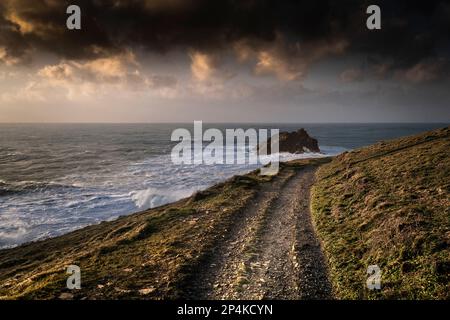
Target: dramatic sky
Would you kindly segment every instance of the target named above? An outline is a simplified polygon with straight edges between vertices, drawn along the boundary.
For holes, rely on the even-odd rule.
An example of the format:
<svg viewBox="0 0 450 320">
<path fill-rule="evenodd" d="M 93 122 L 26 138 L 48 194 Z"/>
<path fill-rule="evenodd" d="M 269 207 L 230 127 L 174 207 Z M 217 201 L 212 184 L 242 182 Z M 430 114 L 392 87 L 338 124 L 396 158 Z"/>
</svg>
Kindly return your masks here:
<svg viewBox="0 0 450 320">
<path fill-rule="evenodd" d="M 221 122 L 450 122 L 450 3 L 446 1 L 347 1 L 195 0 L 0 0 L 0 122 L 179 122 L 197 120 Z M 82 30 L 66 29 L 66 7 L 71 4 L 79 5 L 82 12 Z M 372 3 L 381 7 L 382 30 L 366 29 L 366 9 Z"/>
</svg>

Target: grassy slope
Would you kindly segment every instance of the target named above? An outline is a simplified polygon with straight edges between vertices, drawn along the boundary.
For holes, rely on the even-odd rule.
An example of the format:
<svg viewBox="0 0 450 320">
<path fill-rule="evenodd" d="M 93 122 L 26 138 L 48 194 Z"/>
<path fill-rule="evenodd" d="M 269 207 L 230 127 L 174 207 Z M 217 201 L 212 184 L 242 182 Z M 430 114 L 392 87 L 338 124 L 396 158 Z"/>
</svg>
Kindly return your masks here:
<svg viewBox="0 0 450 320">
<path fill-rule="evenodd" d="M 448 129 L 379 144 L 340 156 L 319 169 L 317 182 L 312 193 L 314 219 L 329 259 L 334 288 L 337 298 L 449 298 L 450 224 L 449 200 L 450 186 L 450 130 Z M 82 268 L 82 290 L 70 291 L 76 299 L 135 298 L 161 299 L 188 297 L 183 285 L 192 273 L 214 249 L 234 223 L 239 223 L 240 213 L 263 183 L 270 183 L 270 178 L 260 176 L 255 172 L 248 175 L 234 178 L 189 198 L 175 203 L 82 229 L 63 236 L 7 250 L 0 251 L 0 298 L 36 298 L 45 299 L 58 298 L 65 291 L 66 267 L 72 263 Z M 383 271 L 381 292 L 369 292 L 365 287 L 366 269 L 369 264 L 378 264 Z M 282 165 L 282 170 L 299 168 L 306 164 L 321 165 L 326 160 L 304 160 Z"/>
<path fill-rule="evenodd" d="M 193 198 L 182 200 L 174 204 L 168 205 L 79 230 L 63 236 L 3 251 L 0 255 L 0 298 L 58 298 L 62 292 L 67 292 L 65 283 L 68 276 L 64 273 L 68 265 L 73 264 L 80 266 L 82 273 L 82 290 L 69 291 L 75 294 L 75 298 L 131 298 L 135 297 L 154 298 L 177 298 L 181 293 L 180 285 L 186 272 L 198 262 L 220 236 L 249 199 L 253 196 L 257 183 L 261 178 L 255 174 L 244 178 L 237 178 L 198 194 Z M 138 291 L 143 289 L 146 291 L 145 297 Z"/>
<path fill-rule="evenodd" d="M 181 201 L 121 218 L 112 222 L 106 222 L 79 230 L 63 236 L 21 246 L 17 248 L 0 251 L 0 299 L 22 298 L 27 299 L 50 299 L 60 297 L 62 293 L 74 294 L 74 299 L 110 299 L 121 298 L 170 299 L 190 296 L 184 291 L 184 285 L 192 273 L 227 234 L 233 223 L 239 223 L 242 210 L 254 196 L 263 183 L 270 183 L 271 177 L 262 176 L 256 171 L 244 176 L 238 176 Z M 80 266 L 82 274 L 82 290 L 66 290 L 66 267 L 72 264 Z M 304 160 L 282 165 L 281 170 L 296 170 L 309 163 L 317 166 L 325 160 Z"/>
<path fill-rule="evenodd" d="M 312 191 L 312 205 L 314 220 L 328 257 L 336 297 L 353 299 L 362 298 L 448 299 L 450 290 L 449 282 L 450 260 L 450 127 L 415 136 L 378 144 L 339 156 L 320 168 L 317 174 L 318 180 Z M 367 265 L 377 264 L 382 270 L 382 291 L 369 291 L 365 287 Z"/>
</svg>

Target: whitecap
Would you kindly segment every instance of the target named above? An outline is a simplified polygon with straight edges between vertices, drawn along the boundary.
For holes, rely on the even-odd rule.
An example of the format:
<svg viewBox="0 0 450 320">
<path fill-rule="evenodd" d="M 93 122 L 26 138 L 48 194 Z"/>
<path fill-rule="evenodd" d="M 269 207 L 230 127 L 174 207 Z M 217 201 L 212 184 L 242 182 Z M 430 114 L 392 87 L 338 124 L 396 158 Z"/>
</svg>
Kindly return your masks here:
<svg viewBox="0 0 450 320">
<path fill-rule="evenodd" d="M 130 192 L 130 196 L 137 208 L 142 210 L 159 206 L 179 200 L 188 197 L 200 188 L 195 187 L 193 188 L 180 189 L 160 188 L 150 188 L 143 190 L 134 191 Z"/>
</svg>

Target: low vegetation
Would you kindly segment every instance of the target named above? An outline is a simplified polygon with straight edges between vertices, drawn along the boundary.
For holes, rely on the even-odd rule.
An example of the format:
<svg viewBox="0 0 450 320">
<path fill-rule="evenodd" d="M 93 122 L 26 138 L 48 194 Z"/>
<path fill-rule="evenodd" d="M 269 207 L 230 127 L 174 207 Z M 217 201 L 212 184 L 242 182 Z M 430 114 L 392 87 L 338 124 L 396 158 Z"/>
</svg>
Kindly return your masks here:
<svg viewBox="0 0 450 320">
<path fill-rule="evenodd" d="M 36 299 L 68 298 L 72 299 L 146 298 L 157 299 L 178 298 L 183 295 L 183 282 L 190 269 L 195 267 L 208 252 L 214 248 L 224 235 L 231 224 L 239 220 L 240 211 L 253 196 L 260 183 L 269 179 L 254 172 L 242 177 L 237 177 L 175 203 L 121 218 L 112 222 L 106 222 L 79 230 L 63 236 L 25 245 L 21 247 L 0 251 L 0 298 L 7 299 L 15 298 Z M 82 271 L 82 290 L 66 290 L 66 267 L 72 264 L 78 265 Z"/>
<path fill-rule="evenodd" d="M 313 219 L 327 259 L 335 298 L 351 299 L 449 299 L 450 245 L 450 127 L 411 137 L 380 143 L 338 156 L 331 161 L 327 159 L 302 160 L 281 164 L 281 172 L 285 175 L 309 165 L 319 167 L 311 195 Z M 190 298 L 189 287 L 193 277 L 229 235 L 231 229 L 241 222 L 244 211 L 251 205 L 259 191 L 274 184 L 271 177 L 262 176 L 256 171 L 243 176 L 238 176 L 178 202 L 88 227 L 59 237 L 0 251 L 0 299 L 165 299 Z M 82 269 L 82 287 L 79 291 L 66 289 L 67 267 L 74 264 Z M 366 287 L 368 265 L 378 265 L 382 270 L 381 290 L 370 291 Z M 249 248 L 257 246 L 260 230 L 256 227 L 254 239 L 248 239 Z"/>
<path fill-rule="evenodd" d="M 330 271 L 336 297 L 350 299 L 448 299 L 450 290 L 450 199 L 450 127 L 415 136 L 377 144 L 338 156 L 331 162 L 320 167 L 317 174 L 317 181 L 312 191 L 312 208 L 315 223 L 329 261 Z M 370 291 L 366 288 L 367 270 L 368 265 L 378 265 L 382 271 L 381 290 Z"/>
</svg>

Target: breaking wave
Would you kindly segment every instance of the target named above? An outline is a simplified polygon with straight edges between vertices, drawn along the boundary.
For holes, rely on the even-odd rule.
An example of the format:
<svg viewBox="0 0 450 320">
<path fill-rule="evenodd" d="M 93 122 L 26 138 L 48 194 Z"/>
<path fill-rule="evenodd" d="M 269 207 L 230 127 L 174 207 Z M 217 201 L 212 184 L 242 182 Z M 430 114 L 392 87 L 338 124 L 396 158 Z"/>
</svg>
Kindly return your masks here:
<svg viewBox="0 0 450 320">
<path fill-rule="evenodd" d="M 31 180 L 16 181 L 0 180 L 0 248 L 11 247 L 22 243 L 60 235 L 88 225 L 115 219 L 120 216 L 170 203 L 188 197 L 197 191 L 205 189 L 238 174 L 244 174 L 262 166 L 258 164 L 176 165 L 171 162 L 170 154 L 165 153 L 133 161 L 126 161 L 122 159 L 115 159 L 112 165 L 101 166 L 95 161 L 84 171 L 69 172 L 53 178 L 47 182 Z M 303 158 L 321 157 L 335 155 L 345 150 L 344 148 L 323 146 L 321 153 L 308 153 L 298 154 L 280 153 L 280 162 Z M 65 173 L 67 167 L 75 166 L 80 159 L 76 158 L 73 163 L 67 164 L 61 172 Z M 243 150 L 241 146 L 236 146 L 236 150 Z M 225 150 L 226 154 L 235 150 Z"/>
<path fill-rule="evenodd" d="M 137 208 L 141 209 L 152 208 L 170 203 L 188 197 L 200 188 L 177 189 L 163 188 L 158 189 L 156 188 L 150 188 L 144 190 L 134 191 L 130 192 L 131 199 L 133 200 Z"/>
</svg>

